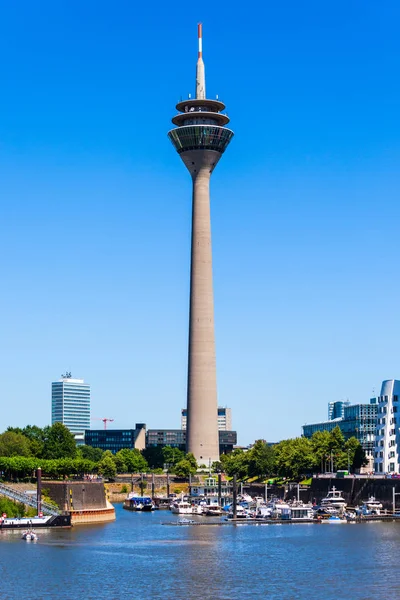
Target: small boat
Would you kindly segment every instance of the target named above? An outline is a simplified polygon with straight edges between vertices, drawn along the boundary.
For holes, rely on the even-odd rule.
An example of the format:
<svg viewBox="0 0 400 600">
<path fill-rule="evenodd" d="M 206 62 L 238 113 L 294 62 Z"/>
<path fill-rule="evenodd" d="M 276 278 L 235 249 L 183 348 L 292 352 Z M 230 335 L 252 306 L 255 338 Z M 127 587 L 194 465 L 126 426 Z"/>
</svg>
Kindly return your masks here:
<svg viewBox="0 0 400 600">
<path fill-rule="evenodd" d="M 333 515 L 324 521 L 325 523 L 336 524 L 347 523 L 347 520 L 334 515 Z"/>
<path fill-rule="evenodd" d="M 223 515 L 222 514 L 222 508 L 218 505 L 211 505 L 206 507 L 205 507 L 203 511 L 203 514 L 207 516 L 212 516 L 214 517 Z"/>
<path fill-rule="evenodd" d="M 27 541 L 37 541 L 38 539 L 38 537 L 36 533 L 32 530 L 29 530 L 22 533 L 21 539 L 23 539 Z"/>
<path fill-rule="evenodd" d="M 196 521 L 189 519 L 184 518 L 177 521 L 177 525 L 191 525 L 196 523 Z"/>
<path fill-rule="evenodd" d="M 380 511 L 381 511 L 383 507 L 382 503 L 377 500 L 376 500 L 374 496 L 370 496 L 368 500 L 364 501 L 364 502 L 360 508 L 363 515 L 380 515 Z"/>
<path fill-rule="evenodd" d="M 246 509 L 242 506 L 240 505 L 237 506 L 236 515 L 236 519 L 246 519 L 248 518 L 248 514 Z M 229 511 L 227 519 L 233 519 L 234 517 L 233 512 L 233 508 Z"/>
</svg>

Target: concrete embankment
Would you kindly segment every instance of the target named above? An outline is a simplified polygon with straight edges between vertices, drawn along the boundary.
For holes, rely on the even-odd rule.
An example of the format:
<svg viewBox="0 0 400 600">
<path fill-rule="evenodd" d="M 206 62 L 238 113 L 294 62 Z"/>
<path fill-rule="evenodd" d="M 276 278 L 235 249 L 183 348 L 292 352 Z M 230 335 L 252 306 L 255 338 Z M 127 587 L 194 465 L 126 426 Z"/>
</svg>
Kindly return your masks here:
<svg viewBox="0 0 400 600">
<path fill-rule="evenodd" d="M 393 487 L 396 493 L 400 493 L 400 480 L 392 479 L 382 479 L 358 477 L 346 477 L 344 478 L 313 478 L 308 495 L 307 500 L 314 501 L 318 504 L 334 486 L 341 491 L 344 498 L 349 506 L 355 506 L 361 504 L 371 496 L 373 496 L 382 503 L 384 509 L 392 510 L 393 494 Z M 400 508 L 400 497 L 397 497 L 397 503 Z"/>
</svg>

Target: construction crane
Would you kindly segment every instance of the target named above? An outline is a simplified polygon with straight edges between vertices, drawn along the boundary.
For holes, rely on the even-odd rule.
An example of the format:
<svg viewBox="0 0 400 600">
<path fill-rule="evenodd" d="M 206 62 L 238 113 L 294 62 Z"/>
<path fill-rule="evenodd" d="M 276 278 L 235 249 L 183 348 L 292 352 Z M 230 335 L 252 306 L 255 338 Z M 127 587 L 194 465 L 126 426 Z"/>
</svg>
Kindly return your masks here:
<svg viewBox="0 0 400 600">
<path fill-rule="evenodd" d="M 104 430 L 108 429 L 107 428 L 107 422 L 112 422 L 115 420 L 112 418 L 101 418 L 93 417 L 92 420 L 101 420 L 104 424 Z"/>
</svg>

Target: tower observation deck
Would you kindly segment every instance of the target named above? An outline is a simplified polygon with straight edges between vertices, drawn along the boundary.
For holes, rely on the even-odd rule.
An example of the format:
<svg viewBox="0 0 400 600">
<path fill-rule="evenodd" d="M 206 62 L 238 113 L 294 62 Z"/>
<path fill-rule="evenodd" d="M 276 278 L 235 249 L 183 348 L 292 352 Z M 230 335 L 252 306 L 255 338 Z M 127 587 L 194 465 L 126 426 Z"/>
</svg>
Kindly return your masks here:
<svg viewBox="0 0 400 600">
<path fill-rule="evenodd" d="M 199 464 L 208 464 L 219 459 L 219 445 L 217 421 L 217 396 L 213 293 L 210 206 L 210 196 L 209 192 L 210 176 L 233 136 L 233 131 L 225 127 L 229 122 L 228 116 L 224 113 L 225 105 L 218 100 L 206 99 L 205 73 L 202 55 L 202 24 L 198 25 L 198 57 L 196 73 L 196 98 L 179 102 L 176 106 L 178 114 L 171 119 L 176 128 L 169 131 L 168 136 L 191 174 L 193 184 L 190 302 L 187 400 L 187 451 L 192 452 Z"/>
</svg>

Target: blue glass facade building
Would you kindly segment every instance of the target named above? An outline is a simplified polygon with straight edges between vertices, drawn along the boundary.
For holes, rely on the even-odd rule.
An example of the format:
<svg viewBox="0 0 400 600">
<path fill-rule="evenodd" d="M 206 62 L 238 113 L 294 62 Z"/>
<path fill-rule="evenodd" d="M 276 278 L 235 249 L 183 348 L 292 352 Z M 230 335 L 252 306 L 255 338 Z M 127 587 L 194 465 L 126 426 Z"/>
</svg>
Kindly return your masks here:
<svg viewBox="0 0 400 600">
<path fill-rule="evenodd" d="M 378 410 L 377 398 L 371 398 L 369 403 L 363 403 L 352 405 L 348 402 L 329 403 L 328 408 L 328 414 L 341 414 L 343 415 L 323 422 L 303 425 L 303 436 L 310 439 L 314 433 L 318 431 L 331 431 L 338 425 L 345 438 L 355 437 L 361 444 L 368 457 L 372 457 L 375 443 L 375 433 Z"/>
</svg>

